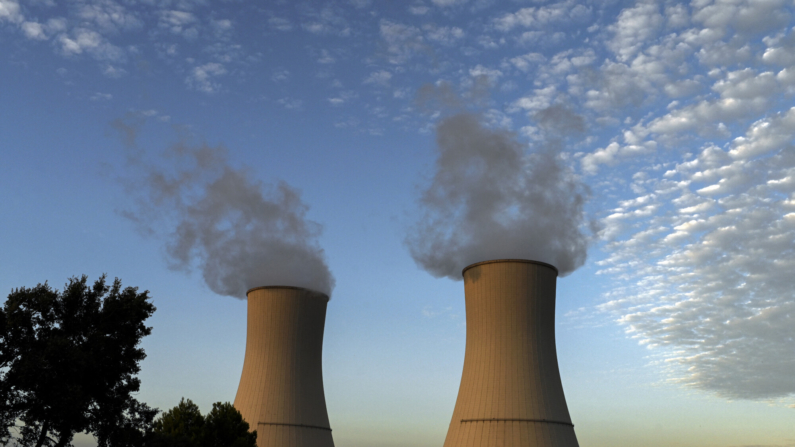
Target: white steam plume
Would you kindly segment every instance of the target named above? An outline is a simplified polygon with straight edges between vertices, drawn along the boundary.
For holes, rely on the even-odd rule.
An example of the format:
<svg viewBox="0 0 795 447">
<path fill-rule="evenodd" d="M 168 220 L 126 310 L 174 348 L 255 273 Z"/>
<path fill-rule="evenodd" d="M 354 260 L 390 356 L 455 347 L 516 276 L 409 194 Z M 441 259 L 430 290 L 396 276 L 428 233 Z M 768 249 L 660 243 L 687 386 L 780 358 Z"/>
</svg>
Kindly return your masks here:
<svg viewBox="0 0 795 447">
<path fill-rule="evenodd" d="M 406 241 L 412 256 L 419 265 L 434 276 L 461 280 L 461 270 L 467 265 L 484 260 L 513 258 L 539 260 L 556 266 L 562 276 L 569 274 L 585 262 L 589 238 L 585 233 L 586 220 L 583 208 L 588 191 L 562 163 L 555 148 L 560 144 L 546 144 L 543 150 L 527 154 L 524 146 L 509 131 L 486 128 L 477 114 L 461 113 L 445 119 L 436 126 L 438 153 L 435 176 L 419 200 L 424 214 L 410 231 Z"/>
<path fill-rule="evenodd" d="M 299 192 L 284 182 L 268 186 L 252 178 L 248 170 L 230 167 L 225 148 L 179 143 L 165 152 L 170 163 L 167 168 L 144 164 L 140 159 L 133 163 L 144 169 L 143 176 L 130 184 L 140 196 L 136 208 L 122 213 L 134 221 L 145 231 L 152 233 L 164 223 L 167 227 L 165 250 L 171 268 L 181 270 L 199 268 L 208 287 L 218 294 L 245 299 L 247 289 L 267 285 L 282 285 L 308 288 L 330 295 L 335 283 L 317 241 L 322 226 L 306 218 L 307 206 L 301 200 Z M 117 121 L 116 127 L 128 134 L 129 127 Z"/>
</svg>

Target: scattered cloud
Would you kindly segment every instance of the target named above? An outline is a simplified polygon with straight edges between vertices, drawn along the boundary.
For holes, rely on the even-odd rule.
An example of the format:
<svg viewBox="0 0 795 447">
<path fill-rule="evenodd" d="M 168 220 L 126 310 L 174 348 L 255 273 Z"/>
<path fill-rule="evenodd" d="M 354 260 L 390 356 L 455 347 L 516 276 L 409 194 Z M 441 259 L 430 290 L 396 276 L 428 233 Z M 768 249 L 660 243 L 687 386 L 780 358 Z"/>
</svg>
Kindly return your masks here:
<svg viewBox="0 0 795 447">
<path fill-rule="evenodd" d="M 393 64 L 399 65 L 408 61 L 416 52 L 425 50 L 428 48 L 425 42 L 420 29 L 413 26 L 409 26 L 386 20 L 381 20 L 379 25 L 380 35 L 385 45 L 386 56 L 389 62 Z"/>
<path fill-rule="evenodd" d="M 105 1 L 78 3 L 76 15 L 83 22 L 91 22 L 97 27 L 98 31 L 105 33 L 115 33 L 124 30 L 129 30 L 143 27 L 143 22 L 137 15 L 120 4 L 113 1 L 109 0 Z"/>
<path fill-rule="evenodd" d="M 790 110 L 753 124 L 742 138 L 735 139 L 729 151 L 709 145 L 693 160 L 683 161 L 660 177 L 647 177 L 644 187 L 655 192 L 624 203 L 604 220 L 606 231 L 616 234 L 641 219 L 646 223 L 637 230 L 627 232 L 609 243 L 610 257 L 600 263 L 603 273 L 612 274 L 621 285 L 608 294 L 609 299 L 601 308 L 617 315 L 629 334 L 647 347 L 664 349 L 671 381 L 734 399 L 768 399 L 795 394 L 795 359 L 786 353 L 795 351 L 795 298 L 791 285 L 791 273 L 795 267 L 795 152 L 791 143 L 795 137 L 794 112 Z"/>
<path fill-rule="evenodd" d="M 494 20 L 494 25 L 496 29 L 506 32 L 518 27 L 529 28 L 541 28 L 553 23 L 565 20 L 573 20 L 578 21 L 583 19 L 590 15 L 590 8 L 578 3 L 573 0 L 567 0 L 538 7 L 529 7 L 523 8 L 513 13 L 507 13 Z"/>
<path fill-rule="evenodd" d="M 392 77 L 392 73 L 385 70 L 379 70 L 368 75 L 363 82 L 365 84 L 371 84 L 379 86 L 386 87 L 389 85 L 389 82 Z"/>
<path fill-rule="evenodd" d="M 27 38 L 31 39 L 38 40 L 46 40 L 48 37 L 45 32 L 45 29 L 43 25 L 37 22 L 25 22 L 21 24 L 21 28 Z"/>
<path fill-rule="evenodd" d="M 293 25 L 290 20 L 280 17 L 270 17 L 268 20 L 268 24 L 270 28 L 280 31 L 290 31 L 293 29 Z"/>
<path fill-rule="evenodd" d="M 328 50 L 322 48 L 320 56 L 317 60 L 318 63 L 323 64 L 332 64 L 336 62 L 336 60 L 331 54 Z"/>
<path fill-rule="evenodd" d="M 207 93 L 215 93 L 220 89 L 220 85 L 216 80 L 216 78 L 227 73 L 227 71 L 224 66 L 218 63 L 211 62 L 200 66 L 194 67 L 191 71 L 190 75 L 186 78 L 186 84 L 191 88 Z"/>
<path fill-rule="evenodd" d="M 546 57 L 540 53 L 535 52 L 531 52 L 523 55 L 510 58 L 507 63 L 509 63 L 519 70 L 526 73 L 538 67 L 538 65 L 546 61 Z"/>
<path fill-rule="evenodd" d="M 291 74 L 289 70 L 281 68 L 274 71 L 271 76 L 271 80 L 275 82 L 282 82 L 287 81 L 290 77 Z"/>
<path fill-rule="evenodd" d="M 19 3 L 15 0 L 0 0 L 0 21 L 7 21 L 13 23 L 18 23 L 25 19 L 24 18 L 20 11 Z"/>
<path fill-rule="evenodd" d="M 89 100 L 96 101 L 107 101 L 112 99 L 113 95 L 109 93 L 96 92 L 96 93 L 91 96 Z"/>
<path fill-rule="evenodd" d="M 465 33 L 460 27 L 439 27 L 432 25 L 425 25 L 423 28 L 428 39 L 429 40 L 444 45 L 451 45 L 465 37 Z"/>
<path fill-rule="evenodd" d="M 306 18 L 301 24 L 303 29 L 313 34 L 322 35 L 331 34 L 341 36 L 349 36 L 352 30 L 348 22 L 340 11 L 329 4 L 319 10 L 309 10 L 304 13 Z"/>
<path fill-rule="evenodd" d="M 500 70 L 488 68 L 479 64 L 472 68 L 468 72 L 470 77 L 476 78 L 483 78 L 487 79 L 490 84 L 495 84 L 499 78 L 503 76 L 503 74 Z"/>
<path fill-rule="evenodd" d="M 301 110 L 303 105 L 303 101 L 299 99 L 286 97 L 276 101 L 285 108 L 289 110 Z"/>
<path fill-rule="evenodd" d="M 63 33 L 58 36 L 58 44 L 62 53 L 66 56 L 74 56 L 84 54 L 88 54 L 97 60 L 111 62 L 125 62 L 126 56 L 122 49 L 112 44 L 98 32 L 84 28 L 75 28 L 69 34 Z"/>
<path fill-rule="evenodd" d="M 175 10 L 165 10 L 160 12 L 160 19 L 159 24 L 160 28 L 167 30 L 174 34 L 180 35 L 188 39 L 193 39 L 198 37 L 198 29 L 199 19 L 192 13 L 187 11 Z"/>
<path fill-rule="evenodd" d="M 424 5 L 412 5 L 408 9 L 411 14 L 416 15 L 424 15 L 428 13 L 430 9 L 430 8 Z"/>
<path fill-rule="evenodd" d="M 597 173 L 600 165 L 615 166 L 620 159 L 641 155 L 647 155 L 655 151 L 657 144 L 653 141 L 648 141 L 637 145 L 622 145 L 616 142 L 612 142 L 608 146 L 598 149 L 592 153 L 586 154 L 581 160 L 581 167 L 584 172 L 592 175 Z"/>
<path fill-rule="evenodd" d="M 437 6 L 442 7 L 448 7 L 458 5 L 460 5 L 468 2 L 468 0 L 431 0 L 431 4 L 432 3 Z"/>
<path fill-rule="evenodd" d="M 634 7 L 623 10 L 619 15 L 617 22 L 608 29 L 614 33 L 614 37 L 609 45 L 618 56 L 620 61 L 625 61 L 634 55 L 663 28 L 664 19 L 660 11 L 660 6 L 655 2 L 640 2 Z"/>
</svg>

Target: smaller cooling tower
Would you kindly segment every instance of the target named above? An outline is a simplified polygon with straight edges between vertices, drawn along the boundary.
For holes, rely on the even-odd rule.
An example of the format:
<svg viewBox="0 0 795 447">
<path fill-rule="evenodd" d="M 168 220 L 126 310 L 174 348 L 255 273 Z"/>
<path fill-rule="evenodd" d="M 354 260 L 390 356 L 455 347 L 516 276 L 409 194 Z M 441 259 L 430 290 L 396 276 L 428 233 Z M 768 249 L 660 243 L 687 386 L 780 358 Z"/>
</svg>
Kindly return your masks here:
<svg viewBox="0 0 795 447">
<path fill-rule="evenodd" d="M 327 411 L 322 378 L 322 345 L 328 296 L 302 288 L 278 286 L 254 288 L 248 291 L 247 337 L 243 371 L 234 404 L 253 430 L 257 429 L 257 447 L 334 447 Z"/>
<path fill-rule="evenodd" d="M 459 392 L 444 447 L 579 447 L 566 403 L 559 373 L 555 341 L 555 295 L 557 271 L 553 266 L 540 262 L 523 260 L 493 260 L 470 265 L 463 270 L 466 305 L 466 342 L 464 366 Z"/>
</svg>

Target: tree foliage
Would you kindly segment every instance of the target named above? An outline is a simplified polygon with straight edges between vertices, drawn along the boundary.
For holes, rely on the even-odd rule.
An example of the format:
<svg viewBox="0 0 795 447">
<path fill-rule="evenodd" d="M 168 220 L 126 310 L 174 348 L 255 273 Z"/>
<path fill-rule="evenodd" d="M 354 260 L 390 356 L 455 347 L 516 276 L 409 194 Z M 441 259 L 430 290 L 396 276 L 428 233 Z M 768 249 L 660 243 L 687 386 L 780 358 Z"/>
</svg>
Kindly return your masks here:
<svg viewBox="0 0 795 447">
<path fill-rule="evenodd" d="M 183 398 L 177 406 L 164 413 L 155 421 L 153 433 L 156 446 L 182 446 L 186 447 L 199 445 L 201 439 L 204 426 L 204 419 L 197 405 L 189 399 L 187 401 Z"/>
<path fill-rule="evenodd" d="M 204 439 L 203 447 L 256 447 L 257 431 L 249 432 L 250 425 L 243 419 L 241 413 L 231 404 L 218 402 L 213 404 L 213 409 L 205 416 Z"/>
<path fill-rule="evenodd" d="M 206 416 L 202 416 L 197 406 L 190 400 L 182 399 L 176 407 L 162 414 L 160 418 L 155 422 L 150 447 L 256 447 L 257 431 L 249 432 L 249 425 L 242 417 L 239 411 L 231 404 L 218 402 L 213 404 L 213 408 Z"/>
<path fill-rule="evenodd" d="M 0 431 L 0 442 L 6 443 L 13 437 L 20 446 L 69 446 L 76 432 L 90 432 L 96 437 L 99 447 L 140 445 L 157 412 L 132 397 L 140 389 L 140 380 L 136 377 L 145 354 L 140 345 L 141 339 L 152 332 L 143 322 L 156 310 L 146 291 L 140 293 L 133 287 L 123 288 L 119 278 L 109 286 L 104 275 L 89 287 L 86 276 L 71 278 L 61 293 L 44 283 L 32 288 L 13 289 L 0 312 Z"/>
</svg>

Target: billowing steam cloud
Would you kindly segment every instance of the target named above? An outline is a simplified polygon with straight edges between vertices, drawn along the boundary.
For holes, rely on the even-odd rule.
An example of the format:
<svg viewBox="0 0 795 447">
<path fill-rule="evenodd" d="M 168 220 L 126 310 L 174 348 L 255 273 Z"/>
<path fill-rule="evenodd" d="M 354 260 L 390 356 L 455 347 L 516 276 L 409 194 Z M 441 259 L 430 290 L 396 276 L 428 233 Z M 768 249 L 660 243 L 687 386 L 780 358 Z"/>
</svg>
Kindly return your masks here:
<svg viewBox="0 0 795 447">
<path fill-rule="evenodd" d="M 437 125 L 438 156 L 435 175 L 419 201 L 425 214 L 409 233 L 407 244 L 415 261 L 434 276 L 461 280 L 461 270 L 469 264 L 490 259 L 519 258 L 547 262 L 557 267 L 561 275 L 571 273 L 585 262 L 589 239 L 583 230 L 586 221 L 583 208 L 587 191 L 562 164 L 553 144 L 547 144 L 543 150 L 528 154 L 511 132 L 486 128 L 477 114 L 461 113 L 445 119 Z"/>
<path fill-rule="evenodd" d="M 304 287 L 331 295 L 334 281 L 317 241 L 321 228 L 319 224 L 306 219 L 307 206 L 301 200 L 299 192 L 283 182 L 273 185 L 265 185 L 251 177 L 250 171 L 230 167 L 224 148 L 201 145 L 193 147 L 181 142 L 167 151 L 168 168 L 145 165 L 142 177 L 133 185 L 141 195 L 136 210 L 123 213 L 145 229 L 151 229 L 166 221 L 168 227 L 165 251 L 172 268 L 185 271 L 197 266 L 209 288 L 218 294 L 244 298 L 247 290 L 253 287 L 267 285 L 282 285 Z M 118 128 L 128 133 L 130 128 L 118 123 Z"/>
</svg>

